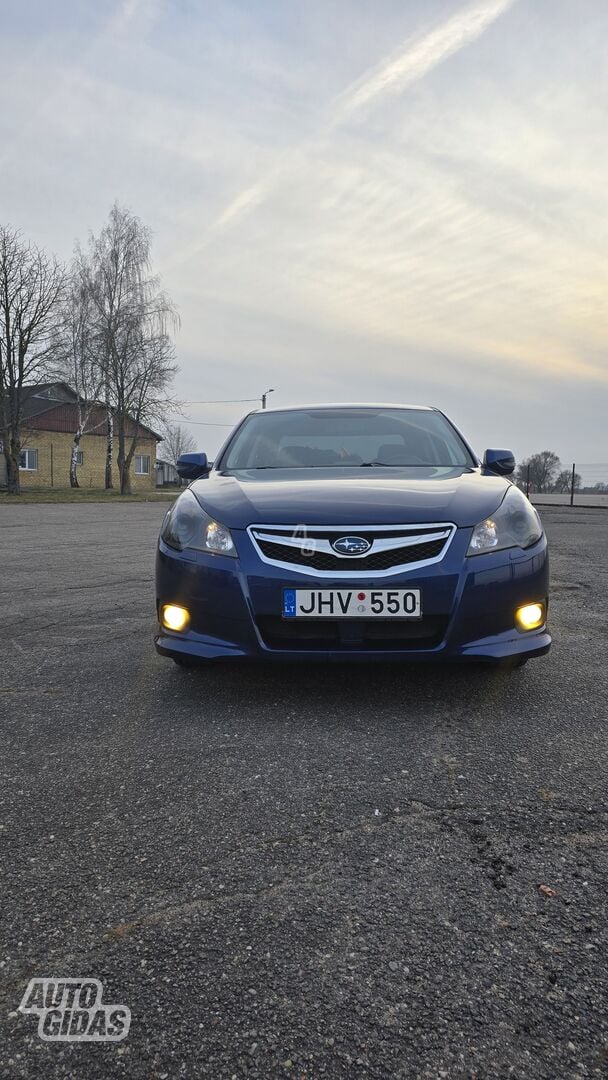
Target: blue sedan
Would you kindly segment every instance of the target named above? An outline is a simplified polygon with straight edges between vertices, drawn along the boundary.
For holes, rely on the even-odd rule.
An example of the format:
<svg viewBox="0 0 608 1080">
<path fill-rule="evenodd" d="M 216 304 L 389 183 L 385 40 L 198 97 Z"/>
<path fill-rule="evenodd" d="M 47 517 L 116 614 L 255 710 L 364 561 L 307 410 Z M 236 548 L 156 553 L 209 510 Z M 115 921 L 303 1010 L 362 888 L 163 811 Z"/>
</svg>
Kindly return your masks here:
<svg viewBox="0 0 608 1080">
<path fill-rule="evenodd" d="M 547 541 L 537 512 L 509 478 L 515 463 L 509 450 L 487 450 L 482 463 L 450 420 L 436 408 L 421 406 L 339 404 L 255 411 L 242 419 L 211 465 L 204 454 L 184 454 L 177 463 L 180 475 L 192 481 L 167 512 L 159 536 L 156 573 L 157 617 L 156 650 L 183 666 L 222 660 L 483 661 L 514 668 L 548 651 L 552 640 L 547 629 L 548 583 Z"/>
</svg>

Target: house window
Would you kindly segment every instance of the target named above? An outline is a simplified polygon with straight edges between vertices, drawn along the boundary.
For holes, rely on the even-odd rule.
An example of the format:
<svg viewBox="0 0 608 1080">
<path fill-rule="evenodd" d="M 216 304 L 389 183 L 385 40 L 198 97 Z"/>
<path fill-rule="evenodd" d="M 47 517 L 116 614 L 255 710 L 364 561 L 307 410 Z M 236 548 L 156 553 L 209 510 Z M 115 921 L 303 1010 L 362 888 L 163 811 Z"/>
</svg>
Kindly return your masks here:
<svg viewBox="0 0 608 1080">
<path fill-rule="evenodd" d="M 75 456 L 75 465 L 83 465 L 84 461 L 84 454 L 82 450 L 77 450 Z"/>
<path fill-rule="evenodd" d="M 37 471 L 38 467 L 38 451 L 30 449 L 21 450 L 19 466 L 22 471 Z"/>
<path fill-rule="evenodd" d="M 149 475 L 150 471 L 150 455 L 135 455 L 135 475 Z"/>
</svg>

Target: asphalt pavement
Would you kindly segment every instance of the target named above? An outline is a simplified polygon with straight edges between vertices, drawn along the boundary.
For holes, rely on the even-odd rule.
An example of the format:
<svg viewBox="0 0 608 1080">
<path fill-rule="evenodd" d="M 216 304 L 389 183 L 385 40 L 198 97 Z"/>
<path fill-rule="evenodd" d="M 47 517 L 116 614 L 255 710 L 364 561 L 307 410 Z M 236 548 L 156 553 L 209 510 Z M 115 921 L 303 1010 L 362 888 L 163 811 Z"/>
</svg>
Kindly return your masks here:
<svg viewBox="0 0 608 1080">
<path fill-rule="evenodd" d="M 153 557 L 162 504 L 0 506 L 0 1077 L 250 1078 L 582 1078 L 608 1075 L 608 805 L 607 641 L 608 511 L 550 507 L 543 515 L 552 547 L 551 653 L 513 673 L 477 668 L 327 666 L 180 669 L 153 652 Z M 133 1014 L 130 1034 L 118 1045 L 41 1041 L 35 1017 L 17 1012 L 29 978 L 93 976 L 103 983 L 104 1002 L 126 1004 Z"/>
</svg>

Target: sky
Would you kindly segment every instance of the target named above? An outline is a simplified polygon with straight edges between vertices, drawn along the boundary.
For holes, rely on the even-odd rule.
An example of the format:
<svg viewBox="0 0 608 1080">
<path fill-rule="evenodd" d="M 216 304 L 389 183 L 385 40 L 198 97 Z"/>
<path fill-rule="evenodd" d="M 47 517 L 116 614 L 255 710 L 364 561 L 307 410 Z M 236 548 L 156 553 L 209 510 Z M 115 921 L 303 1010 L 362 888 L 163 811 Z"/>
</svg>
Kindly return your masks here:
<svg viewBox="0 0 608 1080">
<path fill-rule="evenodd" d="M 245 0 L 0 0 L 0 219 L 67 261 L 77 241 L 99 231 L 115 198 L 152 228 L 154 265 L 181 314 L 176 392 L 199 448 L 213 454 L 235 421 L 254 404 L 209 401 L 256 398 L 271 387 L 273 406 L 322 401 L 377 401 L 436 404 L 451 416 L 480 454 L 488 446 L 511 447 L 519 458 L 548 447 L 566 462 L 608 462 L 608 213 L 607 66 L 608 6 L 604 0 Z"/>
</svg>

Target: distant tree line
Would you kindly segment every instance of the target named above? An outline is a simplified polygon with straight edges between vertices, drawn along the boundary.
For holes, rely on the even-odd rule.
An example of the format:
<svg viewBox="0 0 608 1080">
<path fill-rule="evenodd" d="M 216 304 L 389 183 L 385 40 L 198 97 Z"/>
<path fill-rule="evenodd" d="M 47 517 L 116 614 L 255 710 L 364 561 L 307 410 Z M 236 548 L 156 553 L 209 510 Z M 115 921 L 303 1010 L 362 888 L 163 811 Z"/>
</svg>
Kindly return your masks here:
<svg viewBox="0 0 608 1080">
<path fill-rule="evenodd" d="M 76 418 L 69 476 L 70 485 L 78 487 L 77 468 L 79 442 L 86 433 L 98 428 L 100 403 L 105 411 L 105 487 L 113 487 L 113 462 L 115 456 L 122 494 L 130 492 L 130 470 L 136 447 L 138 424 L 164 426 L 168 409 L 177 407 L 170 390 L 177 369 L 172 334 L 178 327 L 177 311 L 151 268 L 151 232 L 132 211 L 115 203 L 99 236 L 91 234 L 85 248 L 77 245 L 71 263 L 65 266 L 25 239 L 19 231 L 0 225 L 0 433 L 6 465 L 9 494 L 20 492 L 19 466 L 23 437 L 23 387 L 56 378 L 67 382 L 77 394 Z"/>
</svg>

